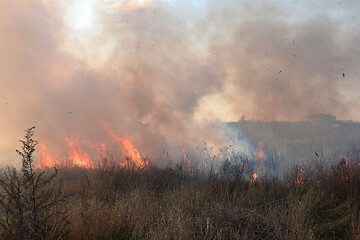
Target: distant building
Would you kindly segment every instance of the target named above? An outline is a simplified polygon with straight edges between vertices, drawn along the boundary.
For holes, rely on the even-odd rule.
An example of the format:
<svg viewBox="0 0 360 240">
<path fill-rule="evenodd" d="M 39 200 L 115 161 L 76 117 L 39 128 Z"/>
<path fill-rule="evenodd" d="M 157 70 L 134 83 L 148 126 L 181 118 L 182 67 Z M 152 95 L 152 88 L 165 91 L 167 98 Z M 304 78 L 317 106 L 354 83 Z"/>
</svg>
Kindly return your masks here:
<svg viewBox="0 0 360 240">
<path fill-rule="evenodd" d="M 295 122 L 283 121 L 262 121 L 246 120 L 244 115 L 241 116 L 241 120 L 237 122 L 230 122 L 226 124 L 235 131 L 241 132 L 242 136 L 247 137 L 256 141 L 268 141 L 272 142 L 300 141 L 304 142 L 309 141 L 318 140 L 322 142 L 348 138 L 355 139 L 360 139 L 360 123 L 351 121 L 338 121 L 334 115 L 319 113 L 309 116 L 307 121 L 299 121 Z"/>
<path fill-rule="evenodd" d="M 318 125 L 327 126 L 331 126 L 337 122 L 336 118 L 337 117 L 330 114 L 326 114 L 318 113 L 319 114 L 314 114 L 309 116 L 308 118 L 313 124 Z"/>
</svg>

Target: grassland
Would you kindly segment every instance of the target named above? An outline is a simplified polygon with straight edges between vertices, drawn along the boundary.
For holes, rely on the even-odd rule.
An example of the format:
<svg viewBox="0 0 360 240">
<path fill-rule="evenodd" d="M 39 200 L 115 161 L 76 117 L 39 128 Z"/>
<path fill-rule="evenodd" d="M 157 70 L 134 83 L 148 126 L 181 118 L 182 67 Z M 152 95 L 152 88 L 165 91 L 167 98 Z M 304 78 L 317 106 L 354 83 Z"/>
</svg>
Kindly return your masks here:
<svg viewBox="0 0 360 240">
<path fill-rule="evenodd" d="M 190 174 L 179 167 L 172 169 L 160 169 L 150 166 L 144 169 L 112 167 L 109 166 L 93 170 L 75 168 L 69 169 L 64 168 L 59 170 L 59 177 L 62 181 L 63 191 L 74 194 L 66 203 L 69 213 L 69 239 L 217 239 L 360 239 L 360 161 L 339 159 L 338 163 L 322 168 L 320 172 L 317 167 L 311 166 L 295 167 L 281 178 L 267 176 L 250 183 L 243 165 L 229 162 L 218 171 L 200 172 L 196 171 Z"/>
<path fill-rule="evenodd" d="M 270 174 L 279 171 L 270 171 L 275 164 L 268 164 L 257 157 L 258 164 L 243 154 L 230 154 L 215 171 L 212 166 L 207 170 L 191 169 L 187 158 L 172 168 L 157 168 L 150 163 L 140 168 L 131 164 L 131 159 L 127 157 L 128 165 L 120 166 L 109 159 L 95 169 L 87 169 L 75 167 L 67 168 L 63 167 L 54 172 L 50 169 L 36 169 L 33 155 L 37 142 L 32 139 L 34 126 L 26 131 L 22 151 L 18 151 L 22 159 L 23 167 L 20 171 L 10 167 L 2 169 L 0 176 L 0 239 L 25 239 L 38 240 L 61 239 L 83 240 L 138 239 L 305 239 L 360 239 L 360 155 L 357 150 L 352 156 L 345 156 L 329 161 L 321 154 L 305 165 L 296 165 L 281 174 Z M 255 180 L 254 171 L 259 173 Z"/>
</svg>

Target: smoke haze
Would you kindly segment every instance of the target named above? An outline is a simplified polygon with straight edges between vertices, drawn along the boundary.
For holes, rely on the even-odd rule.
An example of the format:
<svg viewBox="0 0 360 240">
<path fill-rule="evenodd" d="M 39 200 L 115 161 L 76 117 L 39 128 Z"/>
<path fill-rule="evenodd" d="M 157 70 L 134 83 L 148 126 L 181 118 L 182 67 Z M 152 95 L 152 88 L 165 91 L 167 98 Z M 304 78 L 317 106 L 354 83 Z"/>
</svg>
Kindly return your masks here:
<svg viewBox="0 0 360 240">
<path fill-rule="evenodd" d="M 109 0 L 47 1 L 36 0 L 22 1 L 0 0 L 0 150 L 2 163 L 11 163 L 16 156 L 14 149 L 18 147 L 18 140 L 23 134 L 22 130 L 36 124 L 37 139 L 46 143 L 50 152 L 57 156 L 66 153 L 65 136 L 100 142 L 110 141 L 100 122 L 109 122 L 115 133 L 129 137 L 144 155 L 156 156 L 164 149 L 180 157 L 182 147 L 197 147 L 203 139 L 211 143 L 225 143 L 227 139 L 222 132 L 210 126 L 219 121 L 237 121 L 243 115 L 255 119 L 282 120 L 302 120 L 314 113 L 332 113 L 342 119 L 360 120 L 358 107 L 360 86 L 358 79 L 360 60 L 360 4 L 356 1 L 297 1 L 122 1 Z M 91 22 L 83 23 L 77 20 L 85 17 L 82 7 L 90 4 Z"/>
</svg>

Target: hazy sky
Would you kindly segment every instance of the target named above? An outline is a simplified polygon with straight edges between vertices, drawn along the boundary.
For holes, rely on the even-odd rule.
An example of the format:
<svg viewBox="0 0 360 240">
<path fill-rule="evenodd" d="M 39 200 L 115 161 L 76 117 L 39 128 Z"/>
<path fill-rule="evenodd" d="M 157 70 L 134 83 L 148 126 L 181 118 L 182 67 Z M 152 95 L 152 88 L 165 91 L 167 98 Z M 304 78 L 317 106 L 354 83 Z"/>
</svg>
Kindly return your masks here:
<svg viewBox="0 0 360 240">
<path fill-rule="evenodd" d="M 9 163 L 14 156 L 14 149 L 19 145 L 17 141 L 23 134 L 23 130 L 36 124 L 38 141 L 45 141 L 54 154 L 66 154 L 60 146 L 66 145 L 64 139 L 69 136 L 101 142 L 108 137 L 98 121 L 108 121 L 119 135 L 127 135 L 143 152 L 152 154 L 161 150 L 196 144 L 205 138 L 215 142 L 222 137 L 215 131 L 209 131 L 207 124 L 216 121 L 237 121 L 244 113 L 247 118 L 275 120 L 301 120 L 314 113 L 332 113 L 340 119 L 360 120 L 360 82 L 358 77 L 360 72 L 360 2 L 356 0 L 316 0 L 231 1 L 207 0 L 191 1 L 169 0 L 165 1 L 71 0 L 30 0 L 24 1 L 0 0 L 0 162 Z"/>
</svg>

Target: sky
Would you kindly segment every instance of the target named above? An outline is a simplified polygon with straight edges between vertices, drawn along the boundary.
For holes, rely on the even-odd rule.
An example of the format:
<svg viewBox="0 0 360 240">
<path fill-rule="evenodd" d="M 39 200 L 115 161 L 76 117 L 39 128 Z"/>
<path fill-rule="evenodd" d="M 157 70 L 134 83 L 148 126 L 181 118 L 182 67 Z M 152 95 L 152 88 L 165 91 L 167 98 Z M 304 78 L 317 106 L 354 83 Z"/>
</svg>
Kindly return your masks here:
<svg viewBox="0 0 360 240">
<path fill-rule="evenodd" d="M 210 127 L 217 122 L 239 120 L 243 114 L 247 119 L 299 121 L 314 113 L 332 113 L 339 119 L 351 119 L 360 122 L 360 83 L 359 79 L 360 63 L 360 3 L 356 0 L 317 0 L 225 1 L 207 0 L 191 1 L 169 0 L 165 1 L 137 0 L 124 1 L 114 0 L 32 0 L 24 1 L 0 0 L 0 163 L 11 164 L 16 157 L 15 148 L 19 148 L 18 139 L 23 136 L 23 130 L 35 124 L 38 141 L 46 143 L 50 152 L 57 156 L 66 154 L 64 138 L 71 136 L 86 141 L 104 141 L 108 138 L 100 122 L 109 122 L 115 133 L 129 137 L 144 154 L 155 155 L 165 149 L 174 153 L 184 146 L 199 146 L 203 140 L 216 143 L 224 141 L 224 133 Z"/>
</svg>

